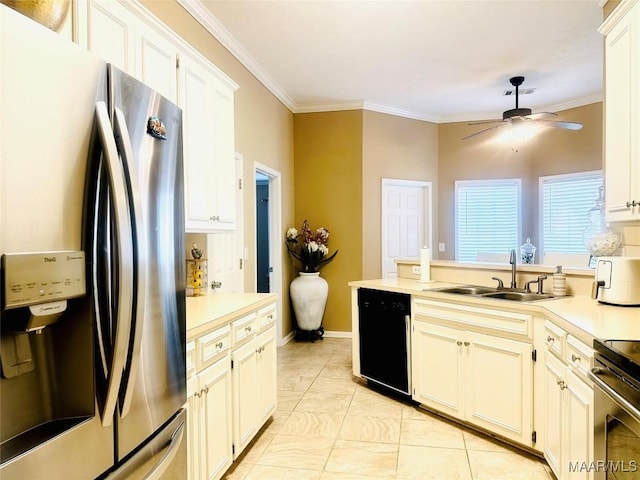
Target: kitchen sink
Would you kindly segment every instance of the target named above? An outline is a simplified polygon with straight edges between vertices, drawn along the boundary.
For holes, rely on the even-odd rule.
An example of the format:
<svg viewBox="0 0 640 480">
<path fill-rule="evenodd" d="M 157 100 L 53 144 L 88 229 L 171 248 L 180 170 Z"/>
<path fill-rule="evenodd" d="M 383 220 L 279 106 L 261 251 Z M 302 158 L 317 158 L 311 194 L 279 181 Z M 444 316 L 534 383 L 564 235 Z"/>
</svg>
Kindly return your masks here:
<svg viewBox="0 0 640 480">
<path fill-rule="evenodd" d="M 460 286 L 458 287 L 448 287 L 440 289 L 432 290 L 438 292 L 458 294 L 465 295 L 478 295 L 497 292 L 497 288 L 478 286 Z"/>
<path fill-rule="evenodd" d="M 538 293 L 534 293 L 506 291 L 500 291 L 502 292 L 488 293 L 481 296 L 487 298 L 503 299 L 507 300 L 523 302 L 548 299 L 555 298 L 550 294 Z"/>
<path fill-rule="evenodd" d="M 501 289 L 490 287 L 467 285 L 462 286 L 448 287 L 431 290 L 430 291 L 460 295 L 464 295 L 485 298 L 499 299 L 520 302 L 524 302 L 549 299 L 555 298 L 552 294 L 519 291 L 510 289 Z"/>
</svg>

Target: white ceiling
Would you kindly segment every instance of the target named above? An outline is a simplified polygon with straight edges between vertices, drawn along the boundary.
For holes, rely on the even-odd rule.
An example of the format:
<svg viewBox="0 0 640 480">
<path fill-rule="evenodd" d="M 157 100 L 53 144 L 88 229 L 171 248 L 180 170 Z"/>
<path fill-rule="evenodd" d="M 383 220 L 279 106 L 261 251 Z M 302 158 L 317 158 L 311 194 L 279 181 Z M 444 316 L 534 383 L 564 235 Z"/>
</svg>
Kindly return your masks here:
<svg viewBox="0 0 640 480">
<path fill-rule="evenodd" d="M 602 11 L 598 0 L 437 1 L 433 0 L 401 1 L 264 1 L 178 0 L 293 112 L 305 112 L 362 108 L 435 122 L 461 121 L 500 118 L 503 111 L 515 107 L 515 97 L 502 94 L 511 87 L 508 79 L 519 74 L 526 77 L 523 87 L 536 89 L 533 94 L 520 96 L 520 106 L 539 111 L 558 111 L 602 100 L 603 39 L 596 29 L 602 21 Z"/>
</svg>

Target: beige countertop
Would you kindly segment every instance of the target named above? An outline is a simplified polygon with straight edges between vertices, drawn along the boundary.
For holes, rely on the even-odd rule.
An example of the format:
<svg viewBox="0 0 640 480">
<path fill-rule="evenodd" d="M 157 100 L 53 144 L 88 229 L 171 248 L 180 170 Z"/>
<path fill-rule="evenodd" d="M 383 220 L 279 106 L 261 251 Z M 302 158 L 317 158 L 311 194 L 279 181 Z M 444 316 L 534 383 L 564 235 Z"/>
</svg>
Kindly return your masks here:
<svg viewBox="0 0 640 480">
<path fill-rule="evenodd" d="M 207 295 L 186 298 L 186 319 L 187 341 L 212 329 L 220 327 L 234 319 L 261 308 L 276 301 L 277 294 L 253 293 L 215 293 Z"/>
<path fill-rule="evenodd" d="M 591 345 L 593 338 L 618 339 L 640 339 L 640 307 L 632 307 L 614 306 L 603 304 L 587 296 L 579 295 L 540 301 L 519 303 L 495 299 L 486 299 L 435 292 L 430 290 L 456 285 L 451 283 L 438 282 L 422 283 L 416 280 L 403 278 L 380 279 L 356 281 L 350 282 L 348 286 L 378 289 L 443 300 L 471 302 L 485 305 L 500 306 L 515 310 L 526 310 L 543 313 L 551 320 L 582 341 Z"/>
</svg>

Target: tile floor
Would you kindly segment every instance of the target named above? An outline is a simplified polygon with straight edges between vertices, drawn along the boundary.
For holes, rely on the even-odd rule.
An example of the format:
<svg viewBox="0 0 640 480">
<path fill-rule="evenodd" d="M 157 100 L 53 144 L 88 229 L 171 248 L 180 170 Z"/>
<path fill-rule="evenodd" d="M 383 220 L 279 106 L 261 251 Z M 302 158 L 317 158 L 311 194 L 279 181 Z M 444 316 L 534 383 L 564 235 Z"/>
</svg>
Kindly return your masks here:
<svg viewBox="0 0 640 480">
<path fill-rule="evenodd" d="M 300 343 L 293 341 L 278 350 L 278 406 L 274 416 L 223 478 L 230 480 L 376 480 L 380 479 L 495 480 L 550 480 L 554 478 L 546 464 L 533 456 L 522 453 L 410 405 L 383 395 L 356 381 L 351 374 L 351 339 L 326 338 L 313 343 Z"/>
</svg>

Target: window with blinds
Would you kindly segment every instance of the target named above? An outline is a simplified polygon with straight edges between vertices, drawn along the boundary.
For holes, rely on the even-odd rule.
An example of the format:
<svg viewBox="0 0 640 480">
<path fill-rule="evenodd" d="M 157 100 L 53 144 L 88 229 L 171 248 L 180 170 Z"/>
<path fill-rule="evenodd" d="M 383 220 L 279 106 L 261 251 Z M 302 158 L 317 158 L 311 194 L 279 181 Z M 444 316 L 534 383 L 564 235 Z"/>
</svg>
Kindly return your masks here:
<svg viewBox="0 0 640 480">
<path fill-rule="evenodd" d="M 455 204 L 456 260 L 465 262 L 473 262 L 483 258 L 489 258 L 493 255 L 504 254 L 508 260 L 509 250 L 517 247 L 520 232 L 521 202 L 521 179 L 501 179 L 491 180 L 455 181 Z"/>
<path fill-rule="evenodd" d="M 603 184 L 603 177 L 602 170 L 570 174 L 540 177 L 539 186 L 541 233 L 541 253 L 569 253 L 573 254 L 588 253 L 583 241 L 583 233 L 590 223 L 586 213 L 594 206 L 598 195 L 598 190 Z"/>
</svg>

